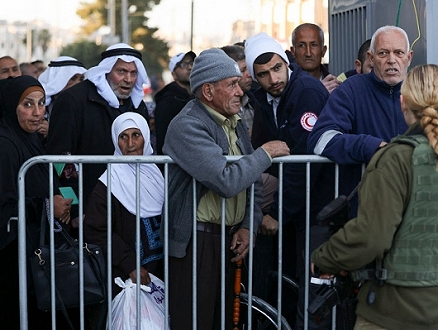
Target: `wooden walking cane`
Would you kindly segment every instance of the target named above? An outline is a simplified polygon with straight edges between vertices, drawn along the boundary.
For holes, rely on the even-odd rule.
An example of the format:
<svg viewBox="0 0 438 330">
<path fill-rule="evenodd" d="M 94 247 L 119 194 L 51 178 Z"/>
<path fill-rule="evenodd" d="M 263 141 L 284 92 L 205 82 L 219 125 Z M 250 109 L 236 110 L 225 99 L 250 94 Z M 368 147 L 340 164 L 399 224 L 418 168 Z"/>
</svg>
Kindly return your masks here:
<svg viewBox="0 0 438 330">
<path fill-rule="evenodd" d="M 235 296 L 234 300 L 233 317 L 233 330 L 239 330 L 240 310 L 240 301 L 241 283 L 242 261 L 242 259 L 236 262 L 235 279 L 234 288 Z"/>
</svg>

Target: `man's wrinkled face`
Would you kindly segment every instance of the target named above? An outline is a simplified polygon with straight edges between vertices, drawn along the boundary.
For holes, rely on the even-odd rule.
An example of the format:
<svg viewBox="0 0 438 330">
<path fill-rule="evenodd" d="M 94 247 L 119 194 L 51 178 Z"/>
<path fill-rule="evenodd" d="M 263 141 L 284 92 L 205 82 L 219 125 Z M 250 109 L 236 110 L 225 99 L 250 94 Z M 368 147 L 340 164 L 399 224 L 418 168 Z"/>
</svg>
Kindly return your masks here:
<svg viewBox="0 0 438 330">
<path fill-rule="evenodd" d="M 241 105 L 240 99 L 243 95 L 243 92 L 239 85 L 240 77 L 231 77 L 219 81 L 214 83 L 210 83 L 206 84 L 211 96 L 210 105 L 212 108 L 221 114 L 226 117 L 230 117 L 238 113 L 240 109 Z"/>
<path fill-rule="evenodd" d="M 407 72 L 413 56 L 413 52 L 407 49 L 408 47 L 405 37 L 400 31 L 391 31 L 387 32 L 383 32 L 376 36 L 375 41 L 374 54 L 368 51 L 367 55 L 377 77 L 391 86 L 395 86 L 406 78 Z"/>
<path fill-rule="evenodd" d="M 18 64 L 14 59 L 5 57 L 1 60 L 0 61 L 0 79 L 5 79 L 9 77 L 16 77 L 21 75 L 21 72 Z"/>
<path fill-rule="evenodd" d="M 314 71 L 319 69 L 322 59 L 326 52 L 327 48 L 322 44 L 323 42 L 320 37 L 317 29 L 310 27 L 302 28 L 296 31 L 295 39 L 295 43 L 291 49 L 292 53 L 294 56 L 297 64 L 304 70 L 310 72 Z"/>
<path fill-rule="evenodd" d="M 126 99 L 130 97 L 138 76 L 138 73 L 135 62 L 125 62 L 119 58 L 112 69 L 107 75 L 107 80 L 110 86 L 117 98 L 122 99 Z"/>
<path fill-rule="evenodd" d="M 260 85 L 263 89 L 265 91 L 274 97 L 280 97 L 286 86 L 288 82 L 288 68 L 287 64 L 278 54 L 274 54 L 274 55 L 270 61 L 264 64 L 254 64 L 253 67 L 254 71 L 254 75 Z"/>
</svg>

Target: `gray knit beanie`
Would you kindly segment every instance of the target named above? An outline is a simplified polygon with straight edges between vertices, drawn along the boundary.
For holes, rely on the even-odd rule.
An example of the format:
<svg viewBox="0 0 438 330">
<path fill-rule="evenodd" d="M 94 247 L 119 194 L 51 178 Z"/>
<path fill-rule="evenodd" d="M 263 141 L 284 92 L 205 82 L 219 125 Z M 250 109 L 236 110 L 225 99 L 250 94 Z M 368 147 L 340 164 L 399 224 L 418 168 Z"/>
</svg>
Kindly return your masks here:
<svg viewBox="0 0 438 330">
<path fill-rule="evenodd" d="M 222 50 L 218 48 L 211 48 L 203 51 L 195 58 L 193 67 L 190 76 L 190 81 L 191 91 L 194 93 L 198 87 L 202 86 L 205 83 L 215 82 L 232 77 L 242 77 L 238 64 L 232 59 Z"/>
</svg>

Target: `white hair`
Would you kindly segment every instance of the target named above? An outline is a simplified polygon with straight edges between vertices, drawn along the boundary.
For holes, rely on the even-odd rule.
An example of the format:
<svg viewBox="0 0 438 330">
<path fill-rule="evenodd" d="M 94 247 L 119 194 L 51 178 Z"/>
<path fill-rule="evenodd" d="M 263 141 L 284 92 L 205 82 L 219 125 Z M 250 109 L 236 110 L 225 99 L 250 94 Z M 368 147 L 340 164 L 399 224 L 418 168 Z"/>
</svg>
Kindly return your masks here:
<svg viewBox="0 0 438 330">
<path fill-rule="evenodd" d="M 381 27 L 375 31 L 371 39 L 370 50 L 370 51 L 373 55 L 375 51 L 375 45 L 376 37 L 381 34 L 386 33 L 388 33 L 396 31 L 401 33 L 404 37 L 406 41 L 407 47 L 406 52 L 409 52 L 410 48 L 410 46 L 409 39 L 407 34 L 402 28 L 394 26 L 389 25 Z"/>
</svg>

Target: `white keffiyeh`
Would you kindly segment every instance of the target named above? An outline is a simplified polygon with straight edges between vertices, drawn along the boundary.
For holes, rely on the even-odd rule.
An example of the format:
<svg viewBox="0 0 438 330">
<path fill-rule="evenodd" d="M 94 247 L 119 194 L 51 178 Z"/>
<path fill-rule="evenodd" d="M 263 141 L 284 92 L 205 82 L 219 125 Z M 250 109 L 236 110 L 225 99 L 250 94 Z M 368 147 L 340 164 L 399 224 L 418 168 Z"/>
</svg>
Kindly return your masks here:
<svg viewBox="0 0 438 330">
<path fill-rule="evenodd" d="M 129 55 L 116 55 L 114 56 L 105 58 L 96 66 L 89 69 L 85 74 L 85 78 L 91 81 L 97 88 L 98 92 L 109 104 L 112 108 L 119 108 L 119 101 L 110 86 L 106 78 L 106 74 L 110 72 L 118 59 L 120 59 L 128 63 L 135 62 L 138 73 L 137 79 L 134 86 L 131 95 L 132 104 L 137 108 L 144 97 L 143 85 L 148 83 L 148 79 L 146 70 L 141 60 L 135 56 Z M 118 43 L 107 48 L 107 51 L 117 49 L 133 49 L 132 47 L 124 43 Z"/>
<path fill-rule="evenodd" d="M 51 103 L 52 97 L 60 92 L 67 84 L 70 79 L 76 74 L 83 74 L 87 71 L 81 64 L 78 60 L 72 57 L 66 56 L 61 56 L 49 63 L 58 63 L 63 66 L 50 66 L 39 76 L 38 80 L 42 85 L 46 93 L 46 101 L 45 105 L 47 106 Z M 67 65 L 62 65 L 63 62 L 68 63 Z M 74 62 L 77 62 L 77 65 L 74 65 Z"/>
</svg>

